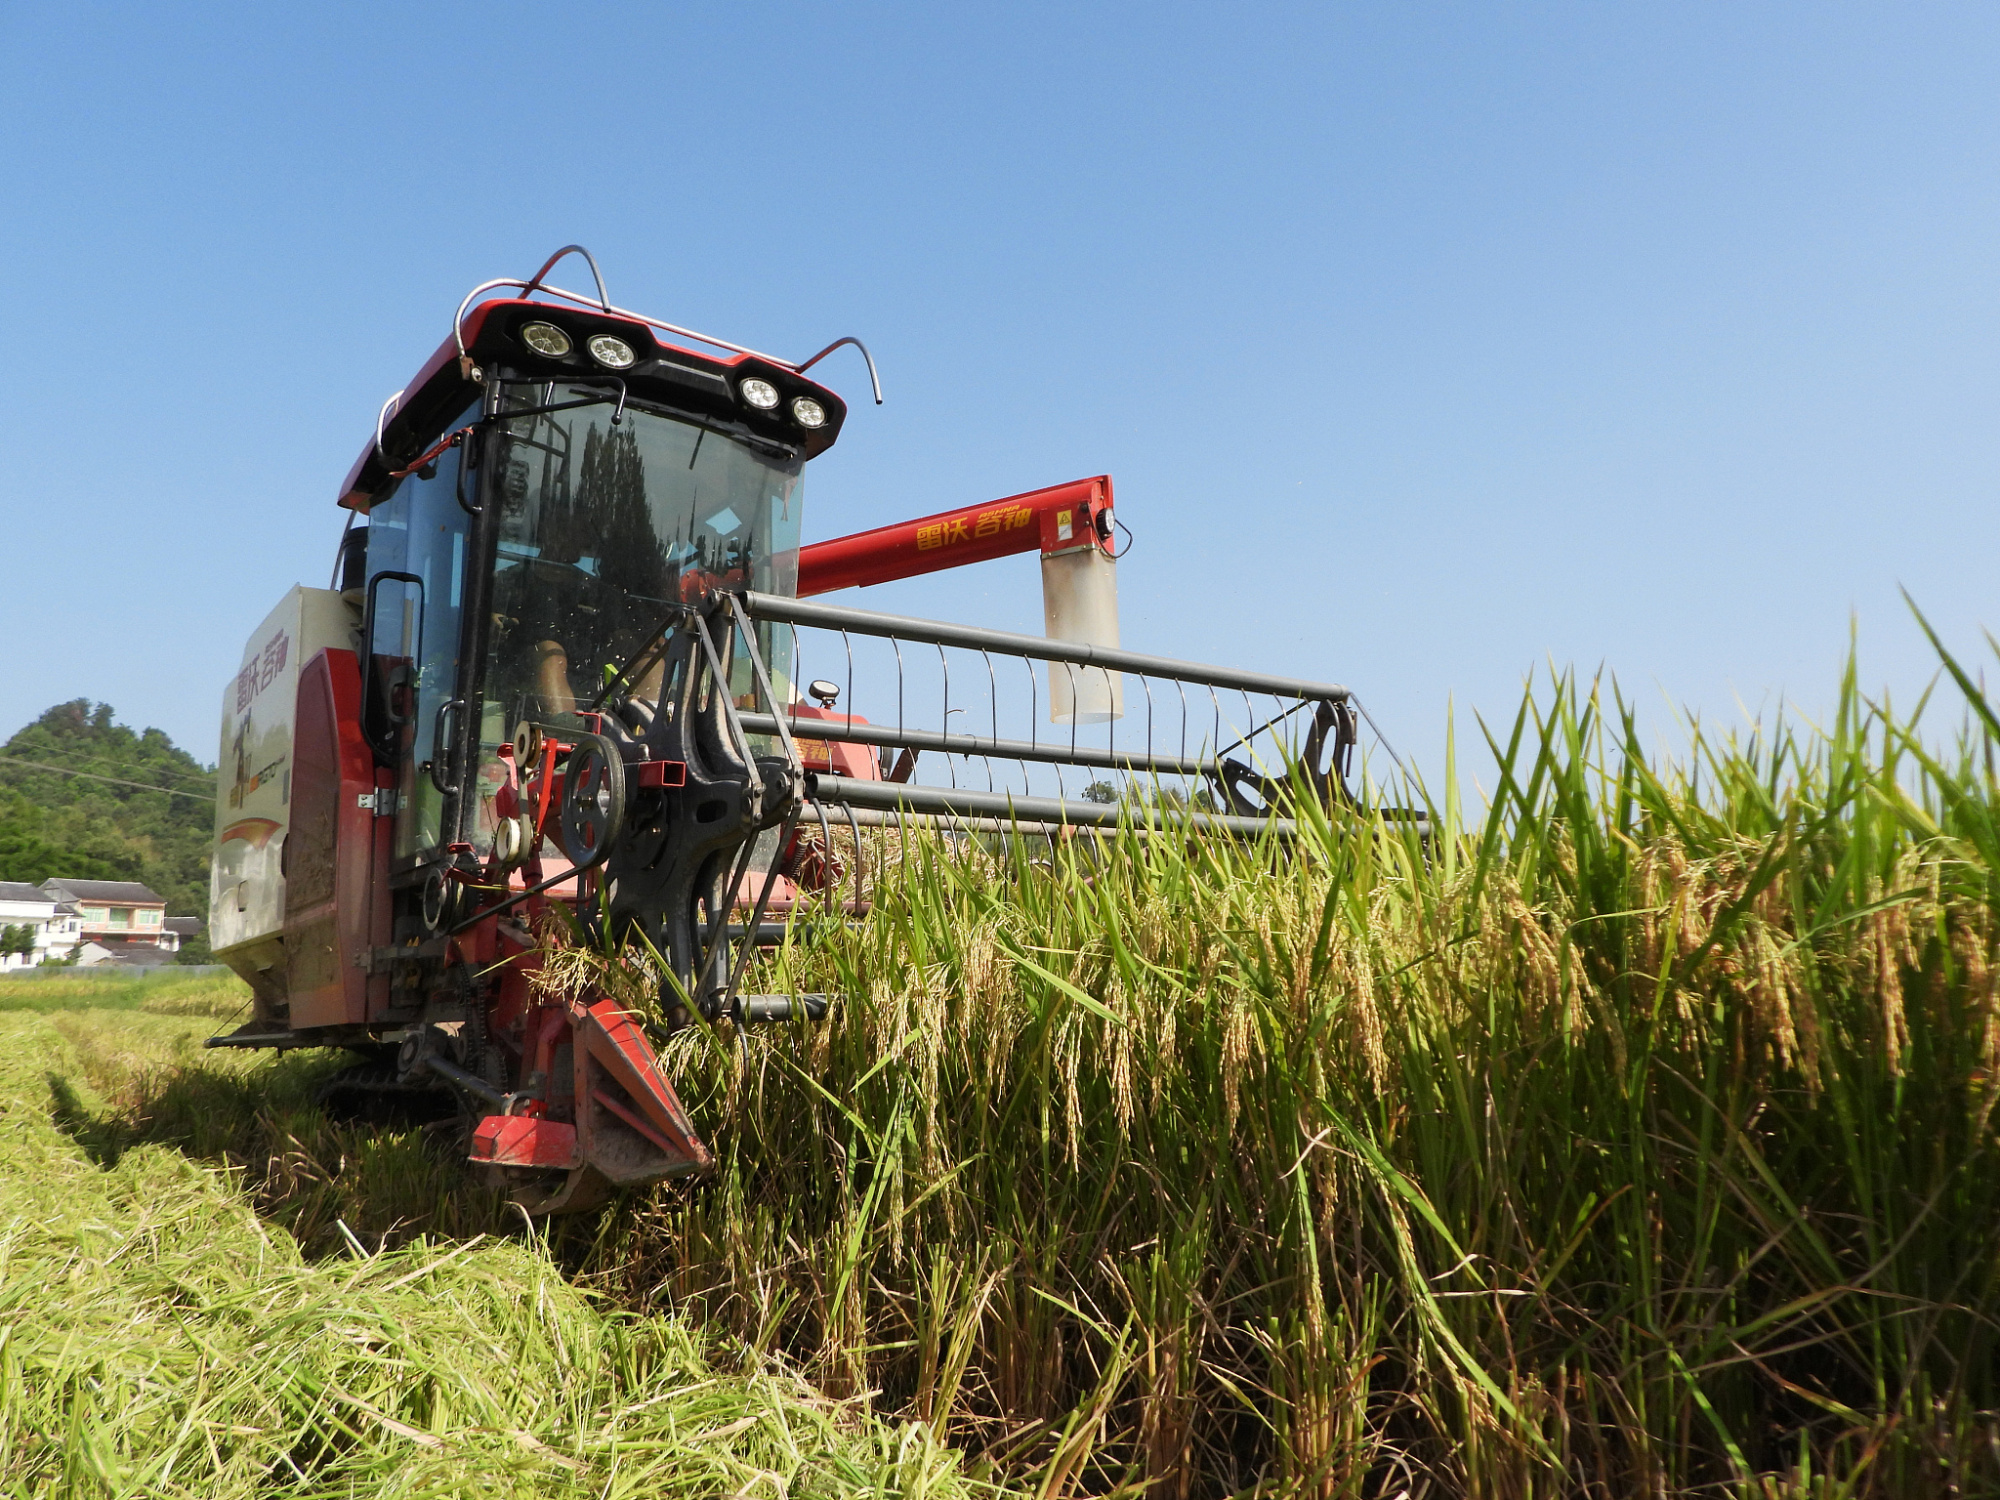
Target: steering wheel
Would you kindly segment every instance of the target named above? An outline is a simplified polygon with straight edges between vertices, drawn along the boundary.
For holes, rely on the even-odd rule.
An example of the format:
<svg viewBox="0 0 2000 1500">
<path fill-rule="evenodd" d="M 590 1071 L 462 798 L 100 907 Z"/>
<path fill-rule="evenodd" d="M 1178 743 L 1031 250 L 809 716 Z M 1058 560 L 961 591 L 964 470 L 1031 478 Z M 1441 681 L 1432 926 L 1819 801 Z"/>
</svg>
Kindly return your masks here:
<svg viewBox="0 0 2000 1500">
<path fill-rule="evenodd" d="M 582 868 L 600 863 L 622 832 L 625 813 L 626 791 L 624 762 L 614 744 L 604 736 L 583 732 L 566 732 L 574 734 L 574 744 L 569 753 L 560 799 L 560 827 L 564 852 L 574 866 Z"/>
</svg>

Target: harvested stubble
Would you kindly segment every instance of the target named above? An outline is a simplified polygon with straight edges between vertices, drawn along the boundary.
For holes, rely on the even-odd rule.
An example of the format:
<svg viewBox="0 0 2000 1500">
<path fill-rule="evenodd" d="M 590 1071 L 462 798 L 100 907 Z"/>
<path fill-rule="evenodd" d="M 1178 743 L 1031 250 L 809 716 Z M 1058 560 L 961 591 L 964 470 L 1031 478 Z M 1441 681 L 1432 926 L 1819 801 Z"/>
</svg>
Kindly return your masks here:
<svg viewBox="0 0 2000 1500">
<path fill-rule="evenodd" d="M 285 1232 L 266 1227 L 226 1176 L 159 1146 L 132 1143 L 148 1126 L 98 1098 L 95 1085 L 157 1099 L 146 1078 L 234 1071 L 267 1083 L 288 1069 L 192 1054 L 193 1041 L 214 1025 L 141 1009 L 168 996 L 130 984 L 49 981 L 6 987 L 0 1025 L 0 1490 L 22 1496 L 700 1496 L 951 1496 L 969 1491 L 953 1457 L 920 1428 L 889 1429 L 824 1399 L 778 1368 L 725 1376 L 708 1361 L 708 1342 L 677 1319 L 610 1313 L 567 1282 L 541 1245 L 473 1237 L 370 1254 L 350 1235 L 340 1256 L 312 1263 Z M 357 1189 L 379 1165 L 360 1160 L 344 1176 Z"/>
<path fill-rule="evenodd" d="M 2000 1070 L 1994 951 L 2000 866 L 1993 755 L 2000 728 L 1983 702 L 1953 755 L 1933 759 L 1906 722 L 1861 700 L 1850 673 L 1833 727 L 1694 739 L 1684 765 L 1647 758 L 1631 715 L 1566 682 L 1528 703 L 1498 752 L 1501 783 L 1482 821 L 1447 800 L 1428 848 L 1406 827 L 1341 816 L 1288 848 L 1126 837 L 1096 858 L 1081 840 L 1050 866 L 910 842 L 903 877 L 879 883 L 870 921 L 781 951 L 758 983 L 845 995 L 823 1026 L 677 1043 L 671 1064 L 721 1153 L 717 1179 L 628 1206 L 607 1226 L 593 1272 L 639 1305 L 670 1303 L 800 1363 L 823 1388 L 920 1421 L 1049 1496 L 1077 1493 L 1378 1495 L 1953 1494 L 2000 1491 L 2000 1155 L 1992 1121 Z"/>
</svg>

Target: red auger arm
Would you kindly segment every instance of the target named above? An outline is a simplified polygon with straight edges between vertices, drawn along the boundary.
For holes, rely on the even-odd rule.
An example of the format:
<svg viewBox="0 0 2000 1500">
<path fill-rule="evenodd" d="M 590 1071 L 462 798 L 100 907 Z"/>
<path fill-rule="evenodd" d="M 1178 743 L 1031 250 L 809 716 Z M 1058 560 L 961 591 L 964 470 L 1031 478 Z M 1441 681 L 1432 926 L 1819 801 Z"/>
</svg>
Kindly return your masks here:
<svg viewBox="0 0 2000 1500">
<path fill-rule="evenodd" d="M 1112 482 L 1109 476 L 1097 476 L 812 544 L 801 548 L 797 594 L 802 598 L 851 587 L 870 585 L 1035 550 L 1048 557 L 1092 545 L 1109 554 L 1112 531 Z"/>
</svg>

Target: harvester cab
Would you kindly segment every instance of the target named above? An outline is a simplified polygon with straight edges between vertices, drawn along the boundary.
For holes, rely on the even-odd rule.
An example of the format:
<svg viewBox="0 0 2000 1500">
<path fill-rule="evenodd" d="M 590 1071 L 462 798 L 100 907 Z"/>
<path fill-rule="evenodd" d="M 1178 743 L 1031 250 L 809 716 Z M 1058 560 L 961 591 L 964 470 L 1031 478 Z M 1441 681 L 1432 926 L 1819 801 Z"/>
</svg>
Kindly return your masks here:
<svg viewBox="0 0 2000 1500">
<path fill-rule="evenodd" d="M 591 261 L 596 296 L 561 290 L 545 280 L 569 247 L 526 281 L 489 282 L 465 298 L 439 350 L 382 409 L 338 499 L 349 513 L 331 589 L 294 588 L 258 631 L 225 695 L 211 928 L 216 952 L 253 986 L 253 1018 L 211 1046 L 349 1048 L 364 1060 L 339 1086 L 349 1091 L 449 1090 L 473 1114 L 470 1160 L 532 1213 L 584 1209 L 619 1188 L 701 1169 L 710 1157 L 652 1049 L 652 1038 L 697 1020 L 735 1026 L 823 1014 L 828 996 L 742 994 L 757 949 L 794 917 L 837 918 L 867 910 L 866 830 L 933 824 L 999 840 L 1149 823 L 1283 838 L 1301 797 L 1344 799 L 1356 716 L 1345 688 L 1138 655 L 1118 647 L 1111 481 L 1103 476 L 803 546 L 803 469 L 837 440 L 848 408 L 808 371 L 853 343 L 881 400 L 872 358 L 851 338 L 795 364 L 616 308 Z M 1033 549 L 1042 555 L 1046 638 L 831 606 L 810 596 Z M 623 946 L 656 978 L 659 1009 L 640 1015 L 609 999 L 563 949 Z M 1117 743 L 1130 678 L 1144 696 L 1144 730 Z M 943 683 L 914 681 L 912 661 L 935 656 Z M 857 688 L 884 704 L 875 723 L 854 711 Z M 1001 733 L 1025 708 L 1025 737 Z"/>
</svg>

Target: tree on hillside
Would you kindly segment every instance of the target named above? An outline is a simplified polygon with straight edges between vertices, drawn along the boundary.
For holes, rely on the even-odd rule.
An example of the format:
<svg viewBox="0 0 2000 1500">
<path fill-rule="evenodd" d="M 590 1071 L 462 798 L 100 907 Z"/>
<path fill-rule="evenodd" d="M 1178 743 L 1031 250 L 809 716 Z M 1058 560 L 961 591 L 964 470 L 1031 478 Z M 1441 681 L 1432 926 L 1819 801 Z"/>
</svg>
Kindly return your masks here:
<svg viewBox="0 0 2000 1500">
<path fill-rule="evenodd" d="M 108 850 L 103 853 L 88 853 L 22 832 L 0 831 L 0 881 L 38 884 L 52 876 L 104 880 L 143 880 L 140 860 L 130 852 Z M 11 829 L 23 818 L 34 816 L 35 809 L 16 815 L 16 804 L 26 801 L 0 787 L 0 830 Z"/>
<path fill-rule="evenodd" d="M 115 722 L 112 706 L 81 699 L 54 706 L 0 747 L 0 878 L 35 883 L 53 877 L 143 880 L 167 901 L 169 914 L 206 918 L 209 856 L 214 820 L 214 773 L 156 729 L 135 730 Z"/>
</svg>

